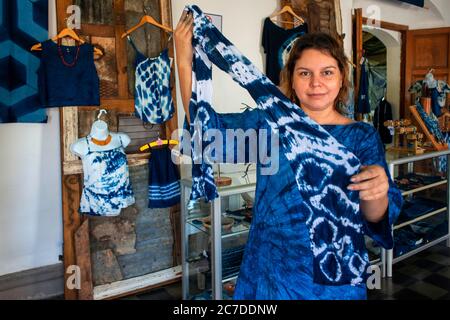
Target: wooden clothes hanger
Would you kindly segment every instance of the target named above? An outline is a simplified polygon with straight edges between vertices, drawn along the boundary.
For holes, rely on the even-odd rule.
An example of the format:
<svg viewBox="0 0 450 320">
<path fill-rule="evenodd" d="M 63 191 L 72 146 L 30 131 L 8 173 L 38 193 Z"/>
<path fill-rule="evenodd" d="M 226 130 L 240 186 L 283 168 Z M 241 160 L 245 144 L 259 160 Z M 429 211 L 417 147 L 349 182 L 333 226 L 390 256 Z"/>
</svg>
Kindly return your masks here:
<svg viewBox="0 0 450 320">
<path fill-rule="evenodd" d="M 170 28 L 157 22 L 154 18 L 149 15 L 146 15 L 142 17 L 139 23 L 124 33 L 123 33 L 121 37 L 122 39 L 124 38 L 133 32 L 147 23 L 150 24 L 154 25 L 170 33 L 171 33 L 175 32 Z"/>
<path fill-rule="evenodd" d="M 82 44 L 86 42 L 80 38 L 76 32 L 72 29 L 68 28 L 64 28 L 59 34 L 50 40 L 55 41 L 68 37 Z M 41 51 L 42 49 L 42 45 L 43 44 L 39 43 L 34 45 L 31 49 L 31 51 Z M 94 48 L 94 53 L 100 56 L 103 56 L 103 52 L 99 49 L 95 47 Z"/>
<path fill-rule="evenodd" d="M 158 139 L 150 143 L 144 145 L 139 148 L 140 151 L 142 152 L 149 149 L 157 146 L 170 145 L 177 145 L 180 143 L 176 140 L 163 140 L 158 137 Z"/>
<path fill-rule="evenodd" d="M 269 17 L 271 19 L 275 18 L 275 17 L 280 15 L 284 13 L 288 13 L 292 15 L 295 18 L 299 20 L 300 24 L 302 24 L 305 22 L 304 19 L 297 15 L 293 10 L 291 6 L 287 5 L 280 10 L 281 11 L 276 12 Z M 279 21 L 282 23 L 288 23 L 295 24 L 295 22 L 287 21 Z"/>
</svg>

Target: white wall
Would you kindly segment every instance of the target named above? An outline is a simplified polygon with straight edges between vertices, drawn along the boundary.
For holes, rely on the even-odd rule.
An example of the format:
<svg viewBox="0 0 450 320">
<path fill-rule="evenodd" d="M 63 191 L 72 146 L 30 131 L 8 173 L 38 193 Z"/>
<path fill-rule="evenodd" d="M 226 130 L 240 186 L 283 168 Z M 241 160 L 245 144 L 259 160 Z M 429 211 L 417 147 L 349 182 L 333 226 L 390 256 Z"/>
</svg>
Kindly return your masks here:
<svg viewBox="0 0 450 320">
<path fill-rule="evenodd" d="M 222 16 L 222 33 L 260 70 L 264 72 L 265 68 L 265 56 L 261 45 L 263 22 L 265 18 L 275 12 L 279 8 L 278 0 L 229 0 L 225 1 L 213 0 L 172 0 L 173 21 L 173 25 L 176 26 L 186 4 L 195 4 L 205 13 L 216 14 Z M 221 113 L 242 112 L 241 108 L 245 107 L 240 103 L 245 103 L 253 107 L 255 103 L 248 93 L 232 80 L 230 76 L 213 66 L 213 105 L 216 111 Z M 227 165 L 225 164 L 220 167 L 222 173 L 226 173 L 235 182 L 244 181 L 239 177 L 243 174 L 234 174 L 240 170 L 244 170 L 245 166 Z M 179 87 L 178 74 L 176 74 L 177 90 L 177 100 L 179 128 L 183 128 L 183 124 L 185 113 L 182 104 Z M 185 166 L 181 165 L 181 176 L 186 177 L 191 176 L 191 168 L 187 165 Z M 254 178 L 256 172 L 252 169 L 249 174 Z"/>
<path fill-rule="evenodd" d="M 446 0 L 425 0 L 425 8 L 422 8 L 397 1 L 387 0 L 353 0 L 353 8 L 363 8 L 363 16 L 370 17 L 374 17 L 375 19 L 398 24 L 408 25 L 410 29 L 420 29 L 450 26 L 450 16 L 448 13 L 450 9 L 450 1 Z M 341 3 L 347 1 L 349 0 L 341 0 Z"/>
<path fill-rule="evenodd" d="M 173 20 L 173 24 L 176 25 L 181 15 L 182 11 L 187 4 L 195 4 L 205 13 L 222 15 L 222 31 L 227 38 L 248 58 L 262 71 L 264 71 L 264 55 L 262 50 L 261 41 L 263 22 L 265 18 L 277 10 L 278 6 L 278 0 L 229 0 L 225 1 L 213 0 L 172 0 Z M 253 100 L 248 93 L 237 84 L 226 74 L 214 67 L 213 72 L 213 83 L 214 95 L 213 102 L 215 110 L 222 113 L 227 112 L 239 112 L 242 107 L 241 103 L 245 103 L 251 106 L 255 106 Z M 185 115 L 180 96 L 177 96 L 179 126 L 181 129 Z M 179 87 L 176 91 L 179 93 Z"/>
<path fill-rule="evenodd" d="M 51 109 L 48 113 L 50 121 L 46 124 L 0 124 L 0 146 L 2 153 L 0 160 L 0 275 L 43 266 L 58 263 L 58 257 L 62 252 L 62 222 L 60 148 L 59 129 L 59 114 L 57 109 Z M 50 2 L 50 31 L 55 30 L 54 0 Z"/>
</svg>

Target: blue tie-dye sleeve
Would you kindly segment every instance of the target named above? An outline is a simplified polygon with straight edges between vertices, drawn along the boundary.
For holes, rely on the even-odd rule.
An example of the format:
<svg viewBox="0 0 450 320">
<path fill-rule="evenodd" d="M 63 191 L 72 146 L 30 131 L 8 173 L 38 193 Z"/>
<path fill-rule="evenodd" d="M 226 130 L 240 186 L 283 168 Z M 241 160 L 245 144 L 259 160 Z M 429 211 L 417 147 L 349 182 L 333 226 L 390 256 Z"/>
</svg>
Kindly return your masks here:
<svg viewBox="0 0 450 320">
<path fill-rule="evenodd" d="M 388 209 L 383 219 L 377 223 L 372 223 L 364 220 L 364 224 L 365 234 L 369 236 L 385 249 L 389 249 L 393 248 L 393 239 L 392 228 L 399 215 L 403 201 L 403 199 L 400 191 L 392 180 L 390 176 L 385 157 L 384 148 L 378 133 L 372 126 L 367 126 L 367 131 L 360 141 L 359 139 L 360 146 L 358 154 L 362 165 L 381 165 L 385 170 L 389 180 L 389 185 L 388 196 L 389 200 Z"/>
</svg>

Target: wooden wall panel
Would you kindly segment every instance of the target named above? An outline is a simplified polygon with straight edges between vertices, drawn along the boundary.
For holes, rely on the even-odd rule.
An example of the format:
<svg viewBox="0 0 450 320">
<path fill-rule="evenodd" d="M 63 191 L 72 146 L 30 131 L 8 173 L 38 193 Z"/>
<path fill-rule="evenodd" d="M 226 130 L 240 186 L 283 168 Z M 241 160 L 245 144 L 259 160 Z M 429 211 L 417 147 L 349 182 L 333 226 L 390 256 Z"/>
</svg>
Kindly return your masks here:
<svg viewBox="0 0 450 320">
<path fill-rule="evenodd" d="M 406 48 L 405 61 L 404 98 L 405 102 L 400 111 L 402 117 L 410 117 L 410 113 L 409 106 L 414 105 L 414 96 L 408 92 L 409 87 L 418 80 L 423 80 L 426 73 L 433 67 L 435 79 L 447 81 L 450 77 L 450 28 L 436 28 L 434 29 L 408 30 L 406 33 Z"/>
<path fill-rule="evenodd" d="M 157 20 L 168 26 L 172 26 L 170 0 L 57 0 L 57 8 L 58 30 L 64 29 L 67 16 L 66 7 L 72 4 L 80 4 L 82 11 L 82 26 L 78 32 L 85 40 L 102 49 L 106 53 L 95 61 L 101 84 L 101 107 L 108 110 L 107 122 L 111 131 L 118 131 L 121 124 L 121 118 L 125 122 L 134 116 L 134 60 L 136 54 L 125 39 L 121 38 L 122 33 L 138 22 L 144 13 L 143 7 Z M 82 268 L 82 291 L 65 289 L 65 299 L 92 299 L 94 276 L 90 267 L 92 262 L 91 253 L 86 243 L 91 244 L 89 218 L 81 218 L 78 211 L 82 187 L 82 172 L 81 161 L 69 151 L 70 144 L 87 135 L 99 109 L 98 107 L 79 106 L 70 108 L 61 108 L 61 147 L 63 203 L 64 241 L 64 267 L 80 264 Z M 153 26 L 146 26 L 132 34 L 133 38 L 142 53 L 150 57 L 158 55 L 164 47 L 169 47 L 169 56 L 173 58 L 173 42 L 169 40 L 166 33 Z M 163 126 L 155 126 L 148 130 L 142 130 L 142 123 L 138 120 L 134 127 L 130 126 L 124 131 L 132 137 L 134 142 L 126 151 L 136 152 L 139 145 L 156 138 L 158 133 L 169 135 L 177 128 L 177 116 L 175 112 L 174 117 Z M 144 265 L 143 271 L 149 272 L 170 266 L 173 261 L 180 261 L 172 258 L 177 255 L 171 252 L 180 245 L 173 243 L 177 232 L 172 222 L 176 221 L 168 208 L 163 215 L 167 218 L 165 223 L 166 237 L 165 242 L 170 253 L 161 266 L 153 262 L 151 266 Z M 135 181 L 138 175 L 143 182 L 149 178 L 143 176 L 143 168 L 147 168 L 149 154 L 128 154 L 130 171 Z M 148 194 L 145 190 L 146 183 L 135 183 L 139 193 L 139 204 L 128 208 L 122 215 L 131 219 L 137 208 L 144 213 L 146 205 L 140 197 Z M 129 263 L 139 261 L 139 257 L 130 255 L 123 255 L 117 261 L 128 268 L 125 277 L 139 273 L 139 266 Z M 172 67 L 172 83 L 174 102 L 176 97 L 173 66 Z M 154 247 L 152 259 L 156 259 L 159 253 Z M 150 254 L 142 251 L 140 255 L 144 259 Z M 153 223 L 157 228 L 162 221 Z M 152 216 L 152 212 L 148 212 L 148 217 Z M 175 209 L 174 214 L 180 211 Z"/>
</svg>

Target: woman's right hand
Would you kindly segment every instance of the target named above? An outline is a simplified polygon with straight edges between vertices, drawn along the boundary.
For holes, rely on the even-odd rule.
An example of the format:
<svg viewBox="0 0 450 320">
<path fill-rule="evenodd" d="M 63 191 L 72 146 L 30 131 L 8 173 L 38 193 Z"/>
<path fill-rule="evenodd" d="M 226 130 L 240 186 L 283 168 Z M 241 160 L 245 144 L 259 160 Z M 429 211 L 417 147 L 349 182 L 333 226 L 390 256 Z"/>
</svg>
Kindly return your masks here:
<svg viewBox="0 0 450 320">
<path fill-rule="evenodd" d="M 192 40 L 193 36 L 193 17 L 191 13 L 185 10 L 184 10 L 182 15 L 178 23 L 174 32 L 174 39 L 176 50 L 176 56 L 177 62 L 179 66 L 187 66 L 191 67 L 192 64 L 193 54 Z"/>
</svg>

